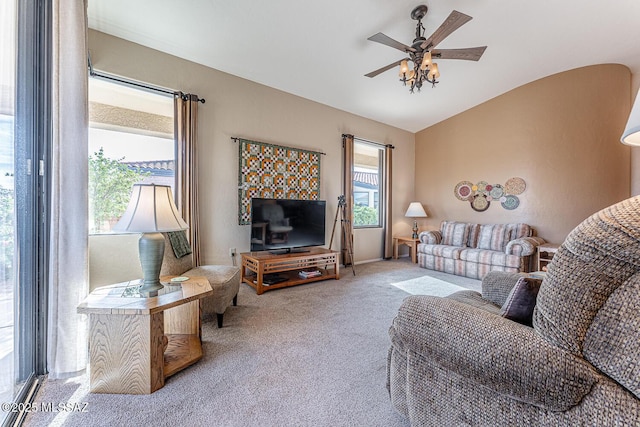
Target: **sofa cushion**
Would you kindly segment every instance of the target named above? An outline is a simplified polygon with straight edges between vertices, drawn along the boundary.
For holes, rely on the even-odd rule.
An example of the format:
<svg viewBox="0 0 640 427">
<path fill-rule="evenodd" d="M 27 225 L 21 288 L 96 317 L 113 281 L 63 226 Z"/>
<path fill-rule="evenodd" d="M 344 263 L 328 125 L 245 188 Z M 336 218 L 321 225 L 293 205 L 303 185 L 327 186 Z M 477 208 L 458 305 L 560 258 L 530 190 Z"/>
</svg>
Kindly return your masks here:
<svg viewBox="0 0 640 427">
<path fill-rule="evenodd" d="M 530 280 L 525 277 L 520 277 L 512 289 L 507 298 L 500 311 L 501 316 L 519 323 L 526 325 L 531 326 L 534 308 L 535 308 L 537 295 L 540 287 L 540 280 Z"/>
<path fill-rule="evenodd" d="M 519 223 L 508 224 L 510 231 L 510 236 L 509 240 L 512 240 L 525 237 L 531 237 L 533 234 L 533 229 L 527 224 Z"/>
<path fill-rule="evenodd" d="M 500 308 L 488 300 L 483 298 L 481 294 L 475 291 L 471 290 L 462 290 L 449 295 L 445 297 L 489 312 L 496 315 L 500 315 Z"/>
<path fill-rule="evenodd" d="M 442 245 L 457 246 L 462 247 L 467 246 L 468 242 L 469 233 L 470 229 L 469 224 L 465 223 L 450 221 L 444 221 L 441 228 L 442 236 Z"/>
<path fill-rule="evenodd" d="M 423 244 L 418 244 L 418 252 L 424 254 L 456 260 L 460 260 L 460 254 L 463 248 L 454 246 Z"/>
<path fill-rule="evenodd" d="M 468 242 L 467 246 L 471 248 L 476 248 L 477 244 L 478 236 L 480 228 L 480 224 L 473 223 L 469 224 L 469 230 L 470 228 Z"/>
<path fill-rule="evenodd" d="M 520 266 L 521 258 L 514 255 L 508 255 L 504 252 L 482 249 L 462 248 L 459 255 L 461 260 L 469 262 L 494 266 L 499 266 L 517 268 Z"/>
<path fill-rule="evenodd" d="M 510 227 L 506 224 L 484 224 L 480 227 L 477 245 L 477 249 L 485 249 L 497 251 L 504 251 L 507 244 L 510 239 Z"/>
</svg>

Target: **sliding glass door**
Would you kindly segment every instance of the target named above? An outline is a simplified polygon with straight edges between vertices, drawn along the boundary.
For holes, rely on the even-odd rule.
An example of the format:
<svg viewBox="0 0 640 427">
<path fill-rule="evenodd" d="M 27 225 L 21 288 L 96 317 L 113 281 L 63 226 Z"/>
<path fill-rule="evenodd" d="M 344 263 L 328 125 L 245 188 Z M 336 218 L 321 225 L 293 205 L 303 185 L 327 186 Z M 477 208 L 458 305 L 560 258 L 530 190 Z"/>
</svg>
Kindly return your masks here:
<svg viewBox="0 0 640 427">
<path fill-rule="evenodd" d="M 25 380 L 19 376 L 20 367 L 18 313 L 16 309 L 19 305 L 19 290 L 17 286 L 16 257 L 16 240 L 15 195 L 14 171 L 15 167 L 14 140 L 15 108 L 14 104 L 16 55 L 16 0 L 0 2 L 0 70 L 0 272 L 0 402 L 12 402 Z M 0 415 L 2 421 L 8 416 L 9 412 L 3 410 Z"/>
<path fill-rule="evenodd" d="M 48 115 L 48 38 L 49 2 L 6 0 L 0 0 L 0 281 L 0 402 L 7 404 L 0 413 L 0 424 L 10 425 L 21 415 L 16 411 L 21 406 L 9 404 L 25 401 L 36 382 L 37 374 L 45 374 L 44 337 L 46 309 L 45 302 L 46 253 L 45 249 L 47 200 L 45 164 L 47 143 L 50 133 Z"/>
</svg>

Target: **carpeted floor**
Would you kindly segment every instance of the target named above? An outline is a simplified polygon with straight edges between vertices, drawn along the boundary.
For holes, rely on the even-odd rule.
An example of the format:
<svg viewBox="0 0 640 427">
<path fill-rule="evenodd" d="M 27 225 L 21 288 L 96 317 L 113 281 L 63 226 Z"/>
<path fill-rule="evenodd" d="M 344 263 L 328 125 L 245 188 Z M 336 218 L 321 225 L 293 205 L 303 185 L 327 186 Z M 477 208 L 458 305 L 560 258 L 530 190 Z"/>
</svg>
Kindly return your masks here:
<svg viewBox="0 0 640 427">
<path fill-rule="evenodd" d="M 67 380 L 46 380 L 34 400 L 44 403 L 86 403 L 85 413 L 30 413 L 25 422 L 25 426 L 138 426 L 142 425 L 179 426 L 403 426 L 408 425 L 391 407 L 386 386 L 386 359 L 389 342 L 387 331 L 401 303 L 409 294 L 393 284 L 425 276 L 473 289 L 479 289 L 479 281 L 433 272 L 420 268 L 406 258 L 358 265 L 354 277 L 350 269 L 341 269 L 341 279 L 320 282 L 267 292 L 259 296 L 249 286 L 241 285 L 237 307 L 230 307 L 224 317 L 225 327 L 219 330 L 213 322 L 204 323 L 202 328 L 205 357 L 195 365 L 169 378 L 164 388 L 148 396 L 89 394 L 87 375 Z"/>
</svg>

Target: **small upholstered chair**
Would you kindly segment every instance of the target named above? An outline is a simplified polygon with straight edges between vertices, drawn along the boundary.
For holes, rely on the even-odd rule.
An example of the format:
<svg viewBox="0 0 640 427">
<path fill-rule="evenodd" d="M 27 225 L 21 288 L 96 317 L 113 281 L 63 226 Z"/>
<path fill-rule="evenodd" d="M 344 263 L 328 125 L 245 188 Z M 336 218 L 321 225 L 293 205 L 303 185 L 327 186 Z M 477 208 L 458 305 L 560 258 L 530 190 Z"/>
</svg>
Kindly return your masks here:
<svg viewBox="0 0 640 427">
<path fill-rule="evenodd" d="M 204 265 L 193 268 L 193 258 L 190 252 L 182 257 L 177 258 L 170 240 L 168 233 L 163 233 L 165 240 L 165 247 L 163 263 L 161 271 L 161 276 L 169 275 L 190 277 L 203 276 L 207 278 L 213 290 L 213 295 L 202 299 L 201 302 L 202 306 L 203 320 L 209 320 L 215 315 L 217 318 L 217 324 L 220 329 L 223 325 L 223 316 L 227 308 L 232 304 L 237 306 L 237 295 L 239 290 L 240 278 L 240 271 L 238 267 L 222 265 Z"/>
</svg>

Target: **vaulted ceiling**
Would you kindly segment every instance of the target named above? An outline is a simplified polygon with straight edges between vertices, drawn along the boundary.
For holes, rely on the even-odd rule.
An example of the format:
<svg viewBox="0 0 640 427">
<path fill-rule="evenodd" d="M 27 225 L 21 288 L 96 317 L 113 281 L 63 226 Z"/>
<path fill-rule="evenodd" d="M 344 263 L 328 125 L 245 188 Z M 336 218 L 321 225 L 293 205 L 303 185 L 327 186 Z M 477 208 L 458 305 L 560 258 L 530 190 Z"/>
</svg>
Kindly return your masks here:
<svg viewBox="0 0 640 427">
<path fill-rule="evenodd" d="M 628 66 L 635 75 L 640 71 L 640 0 L 539 0 L 534 2 L 522 0 L 497 1 L 493 0 L 396 0 L 328 0 L 318 1 L 288 0 L 135 0 L 89 0 L 89 26 L 94 29 L 305 98 L 413 132 L 418 131 L 519 86 L 546 76 L 574 68 L 601 63 L 619 63 Z M 442 49 L 488 46 L 480 61 L 439 60 L 440 82 L 435 88 L 423 87 L 422 92 L 411 94 L 398 80 L 398 70 L 394 68 L 371 79 L 363 75 L 407 56 L 397 50 L 366 39 L 379 31 L 409 46 L 415 35 L 415 21 L 410 18 L 411 11 L 419 4 L 426 4 L 429 9 L 423 21 L 426 36 L 432 34 L 454 9 L 474 18 L 436 46 Z"/>
</svg>

